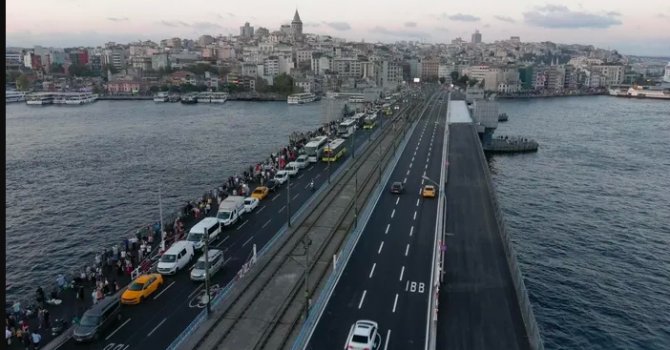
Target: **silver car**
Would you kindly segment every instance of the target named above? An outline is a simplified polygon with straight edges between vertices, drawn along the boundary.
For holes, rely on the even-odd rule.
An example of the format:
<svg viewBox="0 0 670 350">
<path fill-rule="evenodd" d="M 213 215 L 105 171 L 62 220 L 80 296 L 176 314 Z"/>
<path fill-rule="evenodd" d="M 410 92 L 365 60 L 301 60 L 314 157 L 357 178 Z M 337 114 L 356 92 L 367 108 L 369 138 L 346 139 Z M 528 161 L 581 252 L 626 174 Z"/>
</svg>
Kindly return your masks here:
<svg viewBox="0 0 670 350">
<path fill-rule="evenodd" d="M 224 262 L 224 256 L 222 251 L 217 249 L 208 249 L 209 271 L 209 278 L 211 279 L 213 275 L 217 273 L 223 266 Z M 190 276 L 191 280 L 196 281 L 204 281 L 206 277 L 205 258 L 204 253 L 198 260 L 191 271 Z"/>
</svg>

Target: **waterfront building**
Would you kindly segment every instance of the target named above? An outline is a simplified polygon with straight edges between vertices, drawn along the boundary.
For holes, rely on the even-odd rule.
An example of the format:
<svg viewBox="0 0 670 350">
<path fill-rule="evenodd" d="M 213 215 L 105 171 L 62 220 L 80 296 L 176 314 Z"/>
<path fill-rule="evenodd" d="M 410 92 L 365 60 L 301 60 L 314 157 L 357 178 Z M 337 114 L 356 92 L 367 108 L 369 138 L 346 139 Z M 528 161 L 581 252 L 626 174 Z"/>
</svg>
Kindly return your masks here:
<svg viewBox="0 0 670 350">
<path fill-rule="evenodd" d="M 616 85 L 623 83 L 625 75 L 625 66 L 618 64 L 614 65 L 602 64 L 600 65 L 594 65 L 589 68 L 594 73 L 598 73 L 601 77 L 601 86 Z"/>
<path fill-rule="evenodd" d="M 667 83 L 670 83 L 670 62 L 666 65 L 665 69 L 663 81 Z"/>
</svg>

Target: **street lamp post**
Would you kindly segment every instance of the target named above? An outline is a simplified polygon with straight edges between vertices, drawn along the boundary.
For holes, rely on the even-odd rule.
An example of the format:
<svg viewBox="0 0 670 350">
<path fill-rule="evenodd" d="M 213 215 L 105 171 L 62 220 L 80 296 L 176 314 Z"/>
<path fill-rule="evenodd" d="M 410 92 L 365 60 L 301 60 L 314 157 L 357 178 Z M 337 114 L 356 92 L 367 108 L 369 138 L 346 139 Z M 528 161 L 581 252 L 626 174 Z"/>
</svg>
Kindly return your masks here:
<svg viewBox="0 0 670 350">
<path fill-rule="evenodd" d="M 308 285 L 309 277 L 309 247 L 312 242 L 307 234 L 303 239 L 303 243 L 305 251 L 305 271 L 304 275 L 305 293 L 305 320 L 308 318 L 309 314 L 310 301 L 309 296 L 309 283 Z"/>
<path fill-rule="evenodd" d="M 290 174 L 287 174 L 287 219 L 288 227 L 291 227 L 291 222 L 290 203 Z"/>
<path fill-rule="evenodd" d="M 205 268 L 205 287 L 206 295 L 205 293 L 207 314 L 209 315 L 211 313 L 210 296 L 210 291 L 209 268 L 208 250 L 209 242 L 209 238 L 208 229 L 204 227 L 204 234 L 205 242 L 204 246 Z"/>
<path fill-rule="evenodd" d="M 358 215 L 358 178 L 357 180 L 358 167 L 355 171 L 355 187 L 354 202 L 355 200 L 354 207 L 355 211 L 354 214 L 355 223 L 354 221 L 354 227 L 357 227 Z"/>
</svg>

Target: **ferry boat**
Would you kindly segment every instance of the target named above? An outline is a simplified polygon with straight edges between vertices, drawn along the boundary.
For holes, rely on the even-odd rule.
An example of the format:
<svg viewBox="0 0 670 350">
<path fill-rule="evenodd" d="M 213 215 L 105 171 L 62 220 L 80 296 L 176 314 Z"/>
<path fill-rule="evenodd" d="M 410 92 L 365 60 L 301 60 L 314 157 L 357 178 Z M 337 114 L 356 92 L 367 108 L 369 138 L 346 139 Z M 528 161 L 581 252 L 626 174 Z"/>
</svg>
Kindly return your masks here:
<svg viewBox="0 0 670 350">
<path fill-rule="evenodd" d="M 316 100 L 316 95 L 312 93 L 296 93 L 298 94 L 293 94 L 288 96 L 287 101 L 288 104 L 303 104 L 312 102 Z"/>
<path fill-rule="evenodd" d="M 154 95 L 153 100 L 155 102 L 160 102 L 158 103 L 164 102 L 168 102 L 169 99 L 168 94 L 167 92 L 158 92 L 158 93 Z"/>
<path fill-rule="evenodd" d="M 619 88 L 609 89 L 609 94 L 613 96 L 622 97 L 642 98 L 659 99 L 666 99 L 670 100 L 670 89 L 654 88 L 638 86 L 632 86 L 627 89 Z"/>
<path fill-rule="evenodd" d="M 53 93 L 43 92 L 40 92 L 36 93 L 32 93 L 27 95 L 26 98 L 26 104 L 31 105 L 46 105 L 53 104 L 54 102 L 54 97 Z"/>
<path fill-rule="evenodd" d="M 181 99 L 180 95 L 178 94 L 170 94 L 172 95 L 168 95 L 168 102 L 173 103 L 179 102 Z"/>
<path fill-rule="evenodd" d="M 210 103 L 211 101 L 211 92 L 201 92 L 197 94 L 197 102 L 202 103 Z"/>
<path fill-rule="evenodd" d="M 9 90 L 7 91 L 6 92 L 6 103 L 20 102 L 25 101 L 26 97 L 25 98 L 25 93 L 13 90 Z"/>
<path fill-rule="evenodd" d="M 348 102 L 351 103 L 364 103 L 365 101 L 365 99 L 363 95 L 353 95 L 349 97 Z"/>
<path fill-rule="evenodd" d="M 198 102 L 198 95 L 196 94 L 186 94 L 181 97 L 181 103 L 184 104 L 194 104 Z"/>
<path fill-rule="evenodd" d="M 72 93 L 66 93 L 65 98 L 65 105 L 79 105 L 91 103 L 95 102 L 98 98 L 99 95 L 88 92 L 76 92 Z"/>
<path fill-rule="evenodd" d="M 224 103 L 227 101 L 228 97 L 229 96 L 227 92 L 212 92 L 210 95 L 210 103 Z"/>
</svg>

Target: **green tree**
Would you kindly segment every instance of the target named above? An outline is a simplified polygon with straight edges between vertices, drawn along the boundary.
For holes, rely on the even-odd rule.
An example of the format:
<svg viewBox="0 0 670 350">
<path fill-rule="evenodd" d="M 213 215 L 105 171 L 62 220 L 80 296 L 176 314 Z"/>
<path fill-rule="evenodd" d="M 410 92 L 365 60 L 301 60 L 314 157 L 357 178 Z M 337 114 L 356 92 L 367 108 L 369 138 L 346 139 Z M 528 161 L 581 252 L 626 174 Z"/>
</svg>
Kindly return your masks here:
<svg viewBox="0 0 670 350">
<path fill-rule="evenodd" d="M 278 75 L 274 78 L 273 91 L 284 95 L 288 95 L 294 92 L 294 81 L 292 77 L 285 73 L 283 73 Z"/>
<path fill-rule="evenodd" d="M 21 74 L 17 79 L 16 81 L 16 85 L 17 89 L 21 91 L 25 91 L 29 90 L 30 86 L 30 82 L 28 78 L 25 74 Z"/>
<path fill-rule="evenodd" d="M 50 67 L 50 71 L 53 73 L 64 73 L 64 68 L 62 64 L 56 63 L 52 63 Z"/>
<path fill-rule="evenodd" d="M 150 85 L 149 91 L 153 94 L 157 93 L 160 89 L 158 86 L 152 85 L 151 87 Z"/>
<path fill-rule="evenodd" d="M 94 75 L 90 68 L 88 66 L 80 64 L 72 64 L 68 69 L 70 76 L 92 76 Z"/>
<path fill-rule="evenodd" d="M 268 90 L 268 85 L 266 80 L 262 78 L 256 78 L 255 87 L 256 91 L 259 92 L 267 92 Z"/>
<path fill-rule="evenodd" d="M 468 86 L 472 87 L 476 85 L 478 81 L 477 79 L 473 78 L 474 79 L 469 79 L 468 82 Z"/>
<path fill-rule="evenodd" d="M 161 85 L 160 87 L 160 91 L 169 91 L 170 87 L 167 85 Z"/>
<path fill-rule="evenodd" d="M 444 84 L 446 82 L 446 78 L 444 77 L 440 77 L 439 80 L 440 84 Z"/>
<path fill-rule="evenodd" d="M 452 71 L 450 74 L 450 76 L 452 80 L 452 82 L 456 82 L 459 78 L 459 74 L 458 71 Z"/>
<path fill-rule="evenodd" d="M 10 71 L 6 71 L 6 81 L 9 82 L 16 82 L 17 78 L 21 75 L 21 72 L 17 70 L 8 70 Z"/>
<path fill-rule="evenodd" d="M 196 91 L 196 86 L 188 83 L 185 83 L 180 85 L 180 90 L 182 93 L 186 93 Z"/>
<path fill-rule="evenodd" d="M 169 92 L 172 93 L 180 93 L 181 91 L 181 90 L 180 86 L 175 85 L 171 85 L 170 87 L 169 85 Z"/>
</svg>

